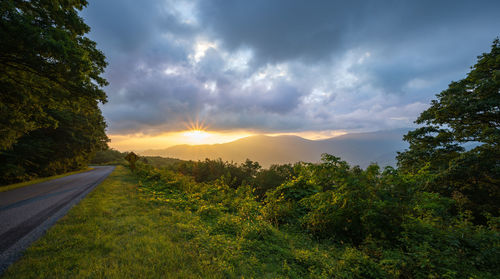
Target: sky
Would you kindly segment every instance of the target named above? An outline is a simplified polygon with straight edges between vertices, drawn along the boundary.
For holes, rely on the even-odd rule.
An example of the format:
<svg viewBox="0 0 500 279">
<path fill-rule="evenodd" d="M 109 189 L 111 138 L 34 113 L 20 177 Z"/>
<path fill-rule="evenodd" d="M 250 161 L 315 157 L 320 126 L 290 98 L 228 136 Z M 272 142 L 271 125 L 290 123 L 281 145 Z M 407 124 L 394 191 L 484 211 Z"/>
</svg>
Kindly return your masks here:
<svg viewBox="0 0 500 279">
<path fill-rule="evenodd" d="M 104 75 L 110 84 L 105 89 L 109 100 L 101 108 L 108 124 L 107 132 L 111 140 L 110 146 L 123 151 L 161 148 L 180 143 L 196 144 L 225 142 L 253 134 L 293 134 L 312 139 L 325 138 L 345 133 L 377 131 L 413 127 L 413 122 L 429 105 L 430 101 L 452 81 L 464 78 L 481 53 L 490 51 L 491 42 L 500 34 L 500 1 L 404 1 L 305 1 L 283 0 L 221 1 L 215 0 L 186 1 L 164 0 L 89 0 L 89 5 L 80 14 L 92 29 L 88 35 L 106 55 L 109 64 Z M 193 133 L 189 130 L 206 130 Z"/>
</svg>

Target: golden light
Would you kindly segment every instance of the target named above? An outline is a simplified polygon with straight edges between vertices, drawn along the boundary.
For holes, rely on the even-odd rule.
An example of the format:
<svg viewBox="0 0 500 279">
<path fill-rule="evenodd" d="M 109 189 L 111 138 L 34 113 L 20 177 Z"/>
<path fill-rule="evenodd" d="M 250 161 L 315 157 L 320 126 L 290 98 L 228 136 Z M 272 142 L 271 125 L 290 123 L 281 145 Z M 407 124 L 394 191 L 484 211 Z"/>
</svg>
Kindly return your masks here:
<svg viewBox="0 0 500 279">
<path fill-rule="evenodd" d="M 155 149 L 163 149 L 171 146 L 185 144 L 195 145 L 202 144 L 217 144 L 230 142 L 242 138 L 253 135 L 252 133 L 243 131 L 225 132 L 187 129 L 183 131 L 173 132 L 168 132 L 155 135 L 137 134 L 130 134 L 126 135 L 112 134 L 108 135 L 111 139 L 110 147 L 123 151 L 141 151 Z"/>
<path fill-rule="evenodd" d="M 191 143 L 203 143 L 206 139 L 210 137 L 210 133 L 200 130 L 194 129 L 196 130 L 193 130 L 187 131 L 183 133 L 183 136 L 186 137 L 188 142 Z"/>
<path fill-rule="evenodd" d="M 209 127 L 207 127 L 204 122 L 201 122 L 197 120 L 195 122 L 191 121 L 185 126 L 189 130 L 182 133 L 186 143 L 193 144 L 202 144 L 207 143 L 207 142 L 213 135 L 205 130 Z"/>
<path fill-rule="evenodd" d="M 190 131 L 199 131 L 203 132 L 208 129 L 208 126 L 205 125 L 204 121 L 200 121 L 198 120 L 194 121 L 190 120 L 189 122 L 185 124 L 185 127 Z"/>
<path fill-rule="evenodd" d="M 185 124 L 185 130 L 160 133 L 154 135 L 141 133 L 133 134 L 108 134 L 111 140 L 110 147 L 114 148 L 121 151 L 135 151 L 140 152 L 145 150 L 160 149 L 164 149 L 176 145 L 187 144 L 191 145 L 210 144 L 219 144 L 226 143 L 250 136 L 258 134 L 253 131 L 238 130 L 234 131 L 220 131 L 214 130 L 208 131 L 209 127 L 204 122 L 196 120 L 197 121 L 190 121 Z M 334 130 L 326 131 L 305 131 L 293 133 L 267 133 L 268 136 L 293 135 L 299 136 L 307 139 L 314 140 L 324 139 L 346 134 L 346 131 Z"/>
</svg>

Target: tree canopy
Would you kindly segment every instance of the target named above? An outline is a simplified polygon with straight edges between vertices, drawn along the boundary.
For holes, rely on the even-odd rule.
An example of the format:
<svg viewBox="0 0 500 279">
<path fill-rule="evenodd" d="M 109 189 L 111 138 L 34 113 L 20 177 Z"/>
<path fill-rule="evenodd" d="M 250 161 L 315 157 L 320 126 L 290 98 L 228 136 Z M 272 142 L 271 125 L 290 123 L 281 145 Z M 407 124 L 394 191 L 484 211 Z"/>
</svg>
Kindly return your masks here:
<svg viewBox="0 0 500 279">
<path fill-rule="evenodd" d="M 437 100 L 433 100 L 430 107 L 421 114 L 415 123 L 424 125 L 408 134 L 403 138 L 410 143 L 409 149 L 398 155 L 398 162 L 400 169 L 412 174 L 423 173 L 428 174 L 431 179 L 427 186 L 428 190 L 435 191 L 455 199 L 463 209 L 473 211 L 478 219 L 482 219 L 483 211 L 498 216 L 500 195 L 500 42 L 498 38 L 492 43 L 491 52 L 478 56 L 478 61 L 464 79 L 450 84 L 448 88 L 437 95 Z"/>
<path fill-rule="evenodd" d="M 24 1 L 18 0 L 7 0 L 0 3 L 0 35 L 2 39 L 0 45 L 0 87 L 2 91 L 0 95 L 0 150 L 11 148 L 21 137 L 32 131 L 42 128 L 57 128 L 60 122 L 51 112 L 55 110 L 63 110 L 78 112 L 87 108 L 96 106 L 97 102 L 106 103 L 106 93 L 100 88 L 108 83 L 101 76 L 106 65 L 104 54 L 96 49 L 96 43 L 84 36 L 90 29 L 77 14 L 88 3 L 84 0 L 71 1 L 47 0 Z"/>
<path fill-rule="evenodd" d="M 98 104 L 107 102 L 107 97 L 102 88 L 108 83 L 102 76 L 106 63 L 104 54 L 96 48 L 96 43 L 84 36 L 91 30 L 77 13 L 88 3 L 83 0 L 68 1 L 48 0 L 23 1 L 19 0 L 6 0 L 0 2 L 0 89 L 0 158 L 3 163 L 0 167 L 0 183 L 9 183 L 37 176 L 49 175 L 79 168 L 85 165 L 97 150 L 107 147 L 106 125 Z"/>
</svg>

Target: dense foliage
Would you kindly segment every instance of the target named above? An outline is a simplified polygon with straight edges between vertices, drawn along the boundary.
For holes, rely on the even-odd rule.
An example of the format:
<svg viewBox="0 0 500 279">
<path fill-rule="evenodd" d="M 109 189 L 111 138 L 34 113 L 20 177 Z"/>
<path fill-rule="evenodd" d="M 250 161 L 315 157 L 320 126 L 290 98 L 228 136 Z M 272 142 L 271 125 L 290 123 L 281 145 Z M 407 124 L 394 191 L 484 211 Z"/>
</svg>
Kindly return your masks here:
<svg viewBox="0 0 500 279">
<path fill-rule="evenodd" d="M 409 174 L 425 173 L 429 177 L 425 189 L 454 199 L 460 209 L 472 211 L 477 222 L 485 224 L 486 220 L 484 213 L 499 216 L 500 204 L 500 70 L 500 42 L 497 38 L 493 43 L 491 52 L 482 54 L 466 78 L 456 82 L 452 82 L 446 90 L 437 95 L 437 100 L 433 100 L 431 106 L 421 114 L 416 123 L 424 125 L 422 127 L 410 132 L 403 138 L 410 143 L 410 149 L 398 155 L 399 168 Z"/>
<path fill-rule="evenodd" d="M 97 165 L 127 165 L 127 160 L 124 158 L 129 154 L 126 152 L 121 152 L 112 148 L 108 148 L 108 149 L 97 151 L 92 159 L 91 158 L 90 164 Z M 169 167 L 178 164 L 187 162 L 178 159 L 161 157 L 159 156 L 141 156 L 138 161 L 149 164 L 155 167 Z"/>
<path fill-rule="evenodd" d="M 279 165 L 273 165 L 268 169 L 262 169 L 259 163 L 247 159 L 243 164 L 239 165 L 233 162 L 225 162 L 221 159 L 215 160 L 206 159 L 205 161 L 179 161 L 166 165 L 160 165 L 176 172 L 186 175 L 192 176 L 196 182 L 213 182 L 221 178 L 231 187 L 235 189 L 243 185 L 251 184 L 255 185 L 254 192 L 258 197 L 263 198 L 266 191 L 279 185 L 287 179 L 292 177 L 294 173 L 294 168 L 291 164 Z"/>
<path fill-rule="evenodd" d="M 334 156 L 324 155 L 322 164 L 295 164 L 284 179 L 278 165 L 269 170 L 259 170 L 255 173 L 241 176 L 241 185 L 230 184 L 235 180 L 228 178 L 227 170 L 229 166 L 245 174 L 248 164 L 237 165 L 220 161 L 186 162 L 194 169 L 212 166 L 212 171 L 220 174 L 218 178 L 197 181 L 194 170 L 184 174 L 175 169 L 180 166 L 175 164 L 162 168 L 155 168 L 148 164 L 138 163 L 135 173 L 140 179 L 139 191 L 147 192 L 152 202 L 170 205 L 177 210 L 190 212 L 199 218 L 203 224 L 192 225 L 191 241 L 201 249 L 218 251 L 213 263 L 227 276 L 236 277 L 246 274 L 280 276 L 322 278 L 494 278 L 499 273 L 500 249 L 499 219 L 489 216 L 488 226 L 476 226 L 467 212 L 456 212 L 456 201 L 436 193 L 425 191 L 426 176 L 407 175 L 389 167 L 381 171 L 377 165 L 372 165 L 365 170 L 350 166 Z M 278 179 L 265 193 L 263 199 L 255 190 L 260 188 L 257 179 L 260 173 L 270 173 L 284 180 L 281 184 Z"/>
<path fill-rule="evenodd" d="M 5 0 L 0 3 L 0 110 L 0 184 L 15 182 L 38 176 L 46 176 L 80 168 L 86 164 L 97 150 L 106 147 L 107 137 L 105 133 L 106 125 L 97 103 L 106 103 L 106 94 L 100 88 L 108 83 L 101 76 L 106 65 L 104 54 L 95 48 L 97 44 L 84 36 L 90 29 L 77 14 L 86 5 L 87 1 L 51 1 L 39 0 L 33 1 Z"/>
<path fill-rule="evenodd" d="M 109 148 L 110 149 L 101 150 L 96 152 L 94 156 L 91 160 L 90 162 L 91 164 L 102 165 L 112 165 L 125 164 L 126 162 L 125 158 L 126 154 L 127 153 L 120 152 L 120 151 Z"/>
</svg>

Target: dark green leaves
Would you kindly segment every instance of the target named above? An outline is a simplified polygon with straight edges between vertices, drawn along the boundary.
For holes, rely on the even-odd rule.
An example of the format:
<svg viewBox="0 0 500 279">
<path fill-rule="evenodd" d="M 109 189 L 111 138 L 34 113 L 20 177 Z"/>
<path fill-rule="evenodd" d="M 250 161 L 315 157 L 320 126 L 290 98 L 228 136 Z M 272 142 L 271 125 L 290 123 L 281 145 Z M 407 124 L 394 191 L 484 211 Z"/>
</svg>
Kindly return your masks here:
<svg viewBox="0 0 500 279">
<path fill-rule="evenodd" d="M 43 176 L 80 168 L 86 164 L 96 151 L 105 147 L 108 140 L 105 133 L 106 126 L 97 103 L 106 103 L 106 93 L 100 88 L 108 83 L 101 76 L 106 65 L 104 56 L 96 47 L 96 43 L 83 36 L 90 30 L 77 13 L 88 3 L 84 0 L 66 1 L 55 1 L 39 0 L 31 1 L 7 0 L 0 2 L 0 68 L 0 159 L 4 163 L 0 168 L 0 183 L 9 183 L 37 176 Z"/>
<path fill-rule="evenodd" d="M 430 107 L 419 116 L 416 123 L 425 125 L 409 133 L 403 138 L 410 143 L 410 149 L 398 155 L 398 163 L 400 168 L 410 174 L 427 173 L 434 176 L 434 180 L 429 182 L 426 190 L 434 191 L 456 199 L 462 210 L 468 210 L 473 211 L 478 223 L 485 223 L 484 212 L 499 216 L 500 186 L 500 42 L 497 38 L 493 43 L 491 52 L 482 54 L 467 77 L 457 82 L 452 82 L 447 89 L 437 95 L 437 100 L 433 100 Z M 464 144 L 468 144 L 468 150 L 464 149 Z"/>
<path fill-rule="evenodd" d="M 103 72 L 106 64 L 104 55 L 96 48 L 96 43 L 83 36 L 90 29 L 77 14 L 77 10 L 86 5 L 86 1 L 17 1 L 11 0 L 0 3 L 0 35 L 2 39 L 0 45 L 0 104 L 0 116 L 2 120 L 0 128 L 0 150 L 8 149 L 21 137 L 31 131 L 47 127 L 57 127 L 57 121 L 47 112 L 57 109 L 78 111 L 79 107 L 74 105 L 92 100 L 106 103 L 106 94 L 100 88 L 108 83 L 100 76 Z"/>
</svg>

